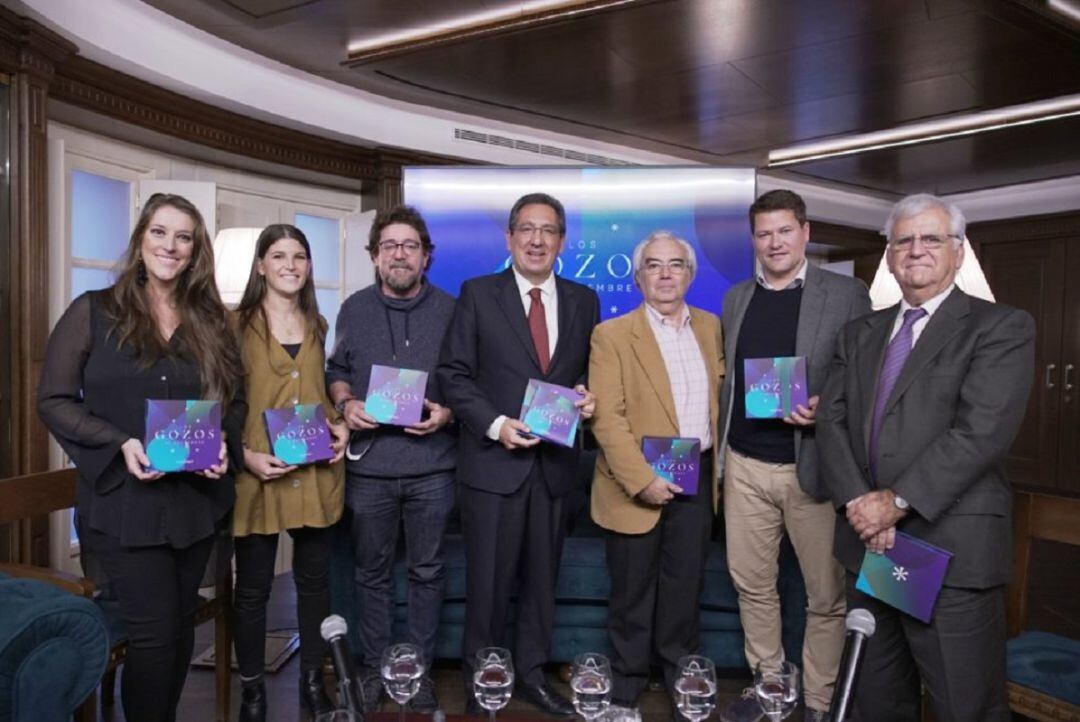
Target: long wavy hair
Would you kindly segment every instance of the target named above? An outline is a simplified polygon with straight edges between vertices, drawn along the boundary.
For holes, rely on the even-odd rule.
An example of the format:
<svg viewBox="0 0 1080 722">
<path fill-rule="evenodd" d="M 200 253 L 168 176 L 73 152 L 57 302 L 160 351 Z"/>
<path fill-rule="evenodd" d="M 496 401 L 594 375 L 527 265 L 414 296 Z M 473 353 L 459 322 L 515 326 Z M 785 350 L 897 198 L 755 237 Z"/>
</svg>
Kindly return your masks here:
<svg viewBox="0 0 1080 722">
<path fill-rule="evenodd" d="M 193 358 L 199 368 L 203 394 L 207 398 L 230 402 L 240 385 L 243 372 L 239 349 L 226 317 L 226 310 L 216 286 L 212 245 L 202 216 L 191 202 L 179 195 L 156 193 L 148 199 L 139 216 L 120 264 L 117 282 L 104 297 L 104 309 L 111 322 L 119 344 L 132 347 L 140 361 L 147 366 L 170 353 L 169 346 L 159 331 L 146 289 L 146 271 L 140 255 L 143 238 L 155 213 L 163 207 L 171 207 L 190 217 L 194 223 L 192 256 L 172 292 L 181 324 L 176 329 L 183 352 Z"/>
<path fill-rule="evenodd" d="M 263 308 L 263 302 L 268 291 L 265 276 L 258 272 L 258 266 L 273 245 L 283 238 L 295 239 L 303 248 L 309 259 L 309 273 L 299 293 L 298 304 L 305 318 L 306 328 L 313 328 L 320 346 L 324 344 L 328 326 L 319 314 L 315 290 L 313 261 L 310 245 L 304 233 L 298 228 L 289 224 L 272 224 L 264 229 L 258 238 L 249 276 L 244 293 L 237 308 L 239 319 L 239 330 L 241 334 L 250 324 L 256 313 L 262 318 L 269 333 L 270 325 Z M 272 334 L 268 334 L 268 343 Z"/>
</svg>

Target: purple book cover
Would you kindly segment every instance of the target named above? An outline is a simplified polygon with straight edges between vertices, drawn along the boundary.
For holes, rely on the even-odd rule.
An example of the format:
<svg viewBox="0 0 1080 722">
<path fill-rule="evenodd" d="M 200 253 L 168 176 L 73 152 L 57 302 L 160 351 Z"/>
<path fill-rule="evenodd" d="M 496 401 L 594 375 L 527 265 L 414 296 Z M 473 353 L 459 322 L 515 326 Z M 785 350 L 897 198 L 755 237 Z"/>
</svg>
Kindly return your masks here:
<svg viewBox="0 0 1080 722">
<path fill-rule="evenodd" d="M 220 463 L 220 451 L 222 442 L 221 423 L 221 404 L 216 401 L 192 400 L 158 400 L 148 399 L 146 403 L 145 426 L 145 450 L 150 462 L 149 470 L 165 472 L 189 472 L 205 470 Z"/>
<path fill-rule="evenodd" d="M 897 532 L 894 547 L 882 554 L 866 551 L 856 585 L 857 589 L 929 624 L 951 557 L 951 553 L 902 532 Z"/>
<path fill-rule="evenodd" d="M 378 365 L 372 365 L 365 405 L 365 411 L 380 423 L 404 426 L 415 424 L 421 421 L 429 372 Z"/>
<path fill-rule="evenodd" d="M 746 417 L 751 419 L 774 418 L 783 418 L 790 414 L 798 405 L 808 406 L 806 363 L 806 357 L 776 357 L 772 358 L 744 359 L 745 407 Z"/>
<path fill-rule="evenodd" d="M 334 454 L 331 444 L 332 440 L 325 411 L 320 404 L 305 404 L 282 408 L 266 409 L 263 414 L 273 455 L 287 464 L 294 465 L 308 464 L 333 458 Z"/>
<path fill-rule="evenodd" d="M 660 437 L 645 436 L 642 440 L 642 450 L 646 460 L 652 467 L 656 475 L 683 489 L 682 495 L 693 496 L 698 490 L 700 472 L 701 444 L 698 438 Z"/>
<path fill-rule="evenodd" d="M 549 441 L 568 447 L 573 445 L 580 419 L 580 410 L 573 405 L 583 396 L 570 388 L 548 383 L 534 379 L 530 379 L 525 393 L 519 419 L 528 426 L 533 434 Z"/>
</svg>

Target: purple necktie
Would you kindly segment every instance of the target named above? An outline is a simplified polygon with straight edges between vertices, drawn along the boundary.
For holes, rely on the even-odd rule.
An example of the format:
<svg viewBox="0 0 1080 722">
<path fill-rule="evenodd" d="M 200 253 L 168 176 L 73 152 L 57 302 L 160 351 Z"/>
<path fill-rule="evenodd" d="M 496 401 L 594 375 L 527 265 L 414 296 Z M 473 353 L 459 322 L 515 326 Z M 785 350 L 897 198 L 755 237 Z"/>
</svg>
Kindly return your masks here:
<svg viewBox="0 0 1080 722">
<path fill-rule="evenodd" d="M 872 481 L 876 486 L 878 456 L 877 452 L 878 438 L 886 404 L 893 390 L 907 359 L 913 349 L 913 325 L 928 313 L 924 308 L 913 308 L 905 311 L 902 326 L 887 347 L 877 385 L 870 432 L 869 449 L 869 459 Z"/>
</svg>

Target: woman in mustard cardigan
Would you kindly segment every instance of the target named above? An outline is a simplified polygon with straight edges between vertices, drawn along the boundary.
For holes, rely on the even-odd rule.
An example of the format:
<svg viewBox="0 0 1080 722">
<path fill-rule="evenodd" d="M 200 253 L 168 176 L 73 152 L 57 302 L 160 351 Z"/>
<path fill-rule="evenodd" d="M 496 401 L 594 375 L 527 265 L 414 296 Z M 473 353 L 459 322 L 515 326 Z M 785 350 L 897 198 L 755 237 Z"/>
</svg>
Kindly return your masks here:
<svg viewBox="0 0 1080 722">
<path fill-rule="evenodd" d="M 264 721 L 267 703 L 263 680 L 266 609 L 272 583 L 279 531 L 287 530 L 294 541 L 293 572 L 297 590 L 301 664 L 300 702 L 311 716 L 331 710 L 322 682 L 321 669 L 324 651 L 319 624 L 329 613 L 330 528 L 342 515 L 344 487 L 343 455 L 348 433 L 327 395 L 324 381 L 326 321 L 317 312 L 310 247 L 303 233 L 291 224 L 269 225 L 259 237 L 248 283 L 235 315 L 245 370 L 248 411 L 243 436 L 245 470 L 237 475 L 233 529 L 236 553 L 235 618 L 235 647 L 242 683 L 241 722 Z M 266 409 L 293 407 L 298 404 L 320 404 L 325 410 L 333 440 L 333 460 L 298 466 L 286 464 L 272 454 L 263 414 Z"/>
</svg>

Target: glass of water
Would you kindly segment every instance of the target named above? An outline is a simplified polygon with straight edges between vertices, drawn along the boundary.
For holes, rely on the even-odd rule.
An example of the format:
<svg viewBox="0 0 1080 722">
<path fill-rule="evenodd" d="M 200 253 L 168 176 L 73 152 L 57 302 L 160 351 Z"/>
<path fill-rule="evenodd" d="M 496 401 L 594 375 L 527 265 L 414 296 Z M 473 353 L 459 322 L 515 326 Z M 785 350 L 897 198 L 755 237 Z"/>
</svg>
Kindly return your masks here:
<svg viewBox="0 0 1080 722">
<path fill-rule="evenodd" d="M 582 653 L 574 658 L 570 684 L 573 695 L 573 703 L 576 710 L 587 722 L 591 722 L 605 712 L 610 705 L 611 700 L 612 682 L 611 666 L 607 657 L 597 653 Z"/>
<path fill-rule="evenodd" d="M 717 687 L 715 667 L 710 659 L 697 655 L 688 655 L 680 658 L 674 688 L 676 705 L 681 714 L 693 722 L 700 722 L 709 716 L 715 708 Z"/>
<path fill-rule="evenodd" d="M 494 722 L 497 710 L 501 709 L 507 705 L 511 697 L 514 681 L 514 671 L 511 654 L 507 649 L 496 647 L 488 647 L 480 650 L 475 654 L 473 680 L 475 697 L 480 707 L 488 711 L 490 721 Z"/>
<path fill-rule="evenodd" d="M 385 690 L 390 698 L 397 702 L 400 710 L 399 719 L 403 721 L 405 714 L 405 706 L 417 692 L 425 670 L 423 653 L 417 645 L 409 643 L 392 644 L 384 650 L 381 663 L 381 674 Z"/>
<path fill-rule="evenodd" d="M 778 665 L 761 663 L 756 667 L 754 680 L 755 692 L 760 704 L 770 722 L 778 722 L 788 717 L 796 707 L 799 698 L 800 676 L 799 670 L 792 662 L 784 661 Z"/>
</svg>

